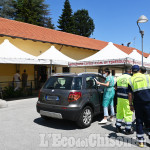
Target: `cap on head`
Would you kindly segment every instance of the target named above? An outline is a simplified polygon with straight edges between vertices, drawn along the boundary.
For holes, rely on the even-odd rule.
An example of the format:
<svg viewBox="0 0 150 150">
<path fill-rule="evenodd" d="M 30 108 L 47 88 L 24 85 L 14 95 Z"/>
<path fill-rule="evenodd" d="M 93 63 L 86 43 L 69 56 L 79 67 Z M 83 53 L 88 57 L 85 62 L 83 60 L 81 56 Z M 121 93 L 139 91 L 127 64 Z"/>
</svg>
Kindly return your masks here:
<svg viewBox="0 0 150 150">
<path fill-rule="evenodd" d="M 132 66 L 132 72 L 138 72 L 140 69 L 141 68 L 137 65 L 133 65 L 135 66 Z"/>
</svg>

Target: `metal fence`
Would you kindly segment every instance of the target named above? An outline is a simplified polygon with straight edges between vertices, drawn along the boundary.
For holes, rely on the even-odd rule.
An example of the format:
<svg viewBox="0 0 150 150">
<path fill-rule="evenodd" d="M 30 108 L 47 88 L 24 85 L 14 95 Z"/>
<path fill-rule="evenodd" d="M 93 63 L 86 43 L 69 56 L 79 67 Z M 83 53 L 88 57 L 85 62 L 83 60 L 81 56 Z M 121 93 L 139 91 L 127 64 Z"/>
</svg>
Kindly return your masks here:
<svg viewBox="0 0 150 150">
<path fill-rule="evenodd" d="M 25 83 L 21 81 L 17 82 L 10 81 L 0 82 L 0 98 L 5 99 L 20 97 L 35 96 L 39 95 L 38 94 L 38 90 L 39 92 L 40 87 L 38 82 L 34 80 L 29 80 Z"/>
</svg>

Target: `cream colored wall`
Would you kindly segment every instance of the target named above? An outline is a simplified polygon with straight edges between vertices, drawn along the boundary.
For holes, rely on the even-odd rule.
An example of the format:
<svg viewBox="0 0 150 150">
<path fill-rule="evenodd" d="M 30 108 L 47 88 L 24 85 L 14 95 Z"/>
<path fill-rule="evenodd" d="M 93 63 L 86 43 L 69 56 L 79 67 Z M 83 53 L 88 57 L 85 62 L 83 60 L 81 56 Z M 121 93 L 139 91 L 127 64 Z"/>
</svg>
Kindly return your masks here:
<svg viewBox="0 0 150 150">
<path fill-rule="evenodd" d="M 115 70 L 116 72 L 115 76 L 117 77 L 123 74 L 123 71 L 121 70 L 117 70 L 119 69 Z"/>
<path fill-rule="evenodd" d="M 97 52 L 99 51 L 90 50 L 81 48 L 73 47 L 65 46 L 55 45 L 55 47 L 59 50 L 61 50 L 59 51 L 66 55 L 76 60 L 79 60 L 90 56 L 96 53 Z"/>
<path fill-rule="evenodd" d="M 0 64 L 0 71 L 1 69 L 0 74 L 0 82 L 11 81 L 13 81 L 13 76 L 16 72 L 17 68 L 15 64 Z M 28 76 L 28 80 L 34 80 L 34 65 L 17 65 L 19 66 L 18 68 L 20 71 L 20 75 L 22 74 L 24 69 L 26 69 Z"/>
<path fill-rule="evenodd" d="M 70 72 L 72 73 L 76 73 L 79 74 L 77 73 L 88 72 L 98 72 L 98 69 L 94 69 L 88 68 L 84 69 L 86 68 L 73 68 L 75 67 L 71 68 Z"/>
<path fill-rule="evenodd" d="M 16 65 L 10 64 L 0 64 L 0 82 L 7 81 L 13 81 L 13 76 L 16 71 Z"/>
<path fill-rule="evenodd" d="M 31 40 L 24 40 L 17 38 L 4 37 L 0 37 L 0 44 L 5 40 L 3 39 L 7 39 L 14 45 L 18 48 L 32 55 L 37 56 L 44 52 L 51 47 L 51 44 L 47 43 L 38 42 L 34 42 Z"/>
<path fill-rule="evenodd" d="M 48 43 L 39 42 L 35 42 L 31 40 L 24 40 L 17 38 L 4 37 L 0 37 L 0 44 L 5 40 L 3 39 L 8 39 L 11 43 L 20 49 L 32 55 L 37 56 L 49 49 L 52 45 L 52 44 Z M 53 44 L 56 48 L 61 52 L 70 57 L 74 59 L 78 59 L 76 60 L 82 59 L 91 55 L 97 52 L 98 51 L 89 50 L 75 47 L 75 48 L 68 46 L 64 46 Z"/>
</svg>

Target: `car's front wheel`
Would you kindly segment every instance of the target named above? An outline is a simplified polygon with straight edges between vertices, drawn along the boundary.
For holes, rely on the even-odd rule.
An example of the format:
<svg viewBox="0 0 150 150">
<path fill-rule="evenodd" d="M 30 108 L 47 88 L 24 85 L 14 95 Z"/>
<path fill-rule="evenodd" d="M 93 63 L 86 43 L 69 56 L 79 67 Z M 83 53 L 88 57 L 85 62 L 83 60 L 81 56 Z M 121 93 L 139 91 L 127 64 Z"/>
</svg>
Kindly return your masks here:
<svg viewBox="0 0 150 150">
<path fill-rule="evenodd" d="M 93 116 L 93 112 L 91 107 L 90 106 L 86 106 L 86 108 L 85 106 L 81 113 L 78 122 L 77 120 L 77 125 L 82 128 L 85 128 L 90 126 L 92 121 Z"/>
</svg>

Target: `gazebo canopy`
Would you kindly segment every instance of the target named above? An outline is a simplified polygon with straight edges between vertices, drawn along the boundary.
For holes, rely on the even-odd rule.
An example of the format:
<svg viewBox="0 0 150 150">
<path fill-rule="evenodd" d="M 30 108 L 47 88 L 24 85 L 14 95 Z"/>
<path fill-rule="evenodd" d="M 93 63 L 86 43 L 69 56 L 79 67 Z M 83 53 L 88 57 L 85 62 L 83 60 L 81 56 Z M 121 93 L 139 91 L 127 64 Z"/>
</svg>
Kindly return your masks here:
<svg viewBox="0 0 150 150">
<path fill-rule="evenodd" d="M 37 59 L 43 63 L 44 64 L 49 64 L 64 65 L 68 65 L 68 62 L 75 62 L 77 61 L 69 57 L 62 53 L 53 46 L 52 45 L 49 49 L 37 57 Z"/>
<path fill-rule="evenodd" d="M 150 64 L 150 54 L 147 58 L 147 62 L 149 62 Z"/>
<path fill-rule="evenodd" d="M 142 55 L 137 52 L 137 50 L 133 50 L 132 53 L 131 53 L 127 56 L 138 61 L 141 61 L 142 59 Z M 144 56 L 143 58 L 143 61 L 146 62 L 147 62 L 147 60 Z"/>
<path fill-rule="evenodd" d="M 109 42 L 108 45 L 98 52 L 93 55 L 79 61 L 89 61 L 104 60 L 119 59 L 128 57 L 128 55 L 121 50 L 115 46 L 114 46 L 112 42 Z"/>
<path fill-rule="evenodd" d="M 0 63 L 16 64 L 36 64 L 37 62 L 36 57 L 25 52 L 16 47 L 12 44 L 10 43 L 8 39 L 5 39 L 3 43 L 0 46 Z"/>
</svg>

